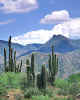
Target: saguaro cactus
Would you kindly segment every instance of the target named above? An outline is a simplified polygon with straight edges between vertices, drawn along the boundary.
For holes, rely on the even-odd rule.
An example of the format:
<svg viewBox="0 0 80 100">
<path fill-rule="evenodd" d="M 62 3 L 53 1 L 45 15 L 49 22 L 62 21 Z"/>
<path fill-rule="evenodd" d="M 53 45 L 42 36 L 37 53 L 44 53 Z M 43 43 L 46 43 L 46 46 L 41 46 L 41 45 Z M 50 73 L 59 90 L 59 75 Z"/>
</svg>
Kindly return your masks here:
<svg viewBox="0 0 80 100">
<path fill-rule="evenodd" d="M 22 61 L 21 59 L 20 68 L 19 72 L 21 72 L 22 65 Z"/>
<path fill-rule="evenodd" d="M 35 74 L 34 69 L 35 65 L 34 60 L 34 54 L 32 54 L 31 59 L 31 71 L 33 79 L 33 86 L 35 86 Z"/>
<path fill-rule="evenodd" d="M 52 67 L 51 62 L 51 55 L 49 55 L 49 61 L 48 59 L 49 67 L 49 76 L 51 76 L 51 74 L 52 68 L 50 67 Z"/>
<path fill-rule="evenodd" d="M 11 54 L 10 65 L 11 71 L 12 73 L 14 68 L 13 61 L 13 49 L 11 48 L 10 50 Z"/>
<path fill-rule="evenodd" d="M 30 86 L 30 82 L 31 70 L 30 64 L 28 59 L 27 58 L 26 63 L 27 75 L 27 85 Z"/>
<path fill-rule="evenodd" d="M 10 36 L 8 41 L 9 53 L 9 71 L 11 71 L 11 36 Z"/>
<path fill-rule="evenodd" d="M 52 53 L 50 57 L 49 55 L 49 70 L 50 74 L 49 78 L 50 76 L 50 81 L 52 85 L 54 85 L 55 77 L 58 71 L 58 59 L 56 55 L 55 53 L 54 55 L 54 47 L 52 45 Z"/>
<path fill-rule="evenodd" d="M 37 73 L 37 86 L 40 90 L 42 87 L 41 76 L 40 72 L 38 75 Z"/>
<path fill-rule="evenodd" d="M 42 65 L 41 76 L 42 89 L 46 89 L 46 81 L 47 83 L 46 71 L 45 65 Z"/>
<path fill-rule="evenodd" d="M 7 62 L 6 59 L 7 61 L 6 54 L 6 48 L 4 48 L 4 68 L 6 73 L 7 71 Z"/>
<path fill-rule="evenodd" d="M 16 51 L 14 51 L 14 70 L 16 73 Z"/>
</svg>

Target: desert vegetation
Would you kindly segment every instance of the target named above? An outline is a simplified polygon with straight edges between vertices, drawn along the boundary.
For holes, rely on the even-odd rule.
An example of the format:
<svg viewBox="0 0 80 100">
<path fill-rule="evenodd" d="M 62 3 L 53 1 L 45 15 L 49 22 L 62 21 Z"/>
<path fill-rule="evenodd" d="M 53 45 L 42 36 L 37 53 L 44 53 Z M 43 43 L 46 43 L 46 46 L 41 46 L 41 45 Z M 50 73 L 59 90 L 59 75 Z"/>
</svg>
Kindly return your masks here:
<svg viewBox="0 0 80 100">
<path fill-rule="evenodd" d="M 26 59 L 25 65 L 26 64 L 25 72 L 22 71 L 23 63 L 22 59 L 21 62 L 18 64 L 17 65 L 16 50 L 15 52 L 11 45 L 11 37 L 10 35 L 8 42 L 8 54 L 7 56 L 7 51 L 5 47 L 4 50 L 4 70 L 0 75 L 0 100 L 75 100 L 79 99 L 80 87 L 80 80 L 79 78 L 80 74 L 71 75 L 69 78 L 65 79 L 61 79 L 57 77 L 58 69 L 58 58 L 56 54 L 54 52 L 54 46 L 51 47 L 52 51 L 50 55 L 49 53 L 48 65 L 48 69 L 46 65 L 47 64 L 40 65 L 41 67 L 41 71 L 37 73 L 35 71 L 35 57 L 33 52 L 31 55 L 31 61 L 30 59 Z"/>
</svg>

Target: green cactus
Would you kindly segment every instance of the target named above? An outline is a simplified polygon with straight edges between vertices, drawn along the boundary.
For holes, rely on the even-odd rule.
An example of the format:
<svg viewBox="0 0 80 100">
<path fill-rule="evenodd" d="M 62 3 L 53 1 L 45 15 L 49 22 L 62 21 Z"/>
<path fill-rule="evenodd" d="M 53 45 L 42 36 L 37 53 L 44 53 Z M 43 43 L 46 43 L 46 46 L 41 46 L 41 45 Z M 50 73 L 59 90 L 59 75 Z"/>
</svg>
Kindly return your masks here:
<svg viewBox="0 0 80 100">
<path fill-rule="evenodd" d="M 54 52 L 54 47 L 52 45 L 52 55 L 49 55 L 49 62 L 48 60 L 49 66 L 49 71 L 50 75 L 49 73 L 49 79 L 52 85 L 54 85 L 55 77 L 58 71 L 58 59 L 55 53 Z"/>
<path fill-rule="evenodd" d="M 41 79 L 41 74 L 39 74 L 41 73 L 37 74 L 37 86 L 40 90 L 42 88 Z"/>
<path fill-rule="evenodd" d="M 34 54 L 32 54 L 31 59 L 31 71 L 33 78 L 33 87 L 35 87 L 35 74 L 34 69 L 35 65 L 34 60 Z"/>
<path fill-rule="evenodd" d="M 22 60 L 21 60 L 19 72 L 21 72 L 22 64 Z"/>
<path fill-rule="evenodd" d="M 41 75 L 41 79 L 42 89 L 46 89 L 46 84 L 47 86 L 46 82 L 47 83 L 46 70 L 46 69 L 45 65 L 42 65 Z"/>
<path fill-rule="evenodd" d="M 7 63 L 6 52 L 6 48 L 4 48 L 4 67 L 6 73 L 7 71 Z"/>
<path fill-rule="evenodd" d="M 16 51 L 14 51 L 14 72 L 16 72 Z"/>
<path fill-rule="evenodd" d="M 11 71 L 11 36 L 10 36 L 8 41 L 9 53 L 9 71 Z"/>
<path fill-rule="evenodd" d="M 30 80 L 31 76 L 30 78 L 31 74 L 31 69 L 29 60 L 27 58 L 26 63 L 27 75 L 27 85 L 29 88 L 30 84 Z"/>
</svg>

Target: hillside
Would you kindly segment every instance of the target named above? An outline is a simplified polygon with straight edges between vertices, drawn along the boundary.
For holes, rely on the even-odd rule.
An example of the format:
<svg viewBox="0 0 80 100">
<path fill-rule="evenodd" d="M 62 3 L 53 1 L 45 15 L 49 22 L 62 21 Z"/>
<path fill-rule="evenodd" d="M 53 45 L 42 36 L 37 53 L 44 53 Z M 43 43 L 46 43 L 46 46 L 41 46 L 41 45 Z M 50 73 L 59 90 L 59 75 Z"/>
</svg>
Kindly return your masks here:
<svg viewBox="0 0 80 100">
<path fill-rule="evenodd" d="M 79 44 L 80 44 L 80 40 L 72 40 L 63 36 L 59 35 L 57 36 L 53 36 L 47 43 L 43 44 L 29 44 L 25 46 L 20 45 L 18 44 L 14 44 L 13 42 L 12 47 L 13 48 L 17 51 L 17 62 L 18 64 L 21 60 L 22 58 L 23 62 L 23 71 L 25 70 L 25 66 L 26 60 L 28 57 L 30 60 L 30 56 L 32 52 L 35 52 L 35 67 L 36 65 L 35 72 L 36 72 L 40 71 L 42 63 L 43 65 L 45 62 L 47 67 L 48 65 L 48 55 L 51 51 L 51 47 L 53 44 L 55 48 L 54 49 L 57 55 L 58 55 L 59 61 L 59 71 L 58 76 L 63 77 L 67 77 L 71 74 L 73 73 L 80 72 L 80 60 L 79 62 L 80 56 L 80 45 L 76 45 Z M 0 64 L 3 64 L 3 49 L 6 48 L 7 48 L 7 55 L 8 53 L 8 42 L 6 41 L 0 41 Z M 2 69 L 1 65 L 0 67 L 0 71 Z"/>
<path fill-rule="evenodd" d="M 80 50 L 77 50 L 75 51 L 64 54 L 61 54 L 57 53 L 57 54 L 59 61 L 59 71 L 58 76 L 61 77 L 66 78 L 72 74 L 75 73 L 80 72 L 80 59 L 79 61 L 80 57 Z M 39 72 L 41 70 L 41 66 L 42 64 L 46 64 L 46 65 L 48 69 L 48 54 L 46 53 L 47 54 L 41 53 L 35 53 L 35 64 L 36 68 L 35 66 L 35 72 Z M 29 60 L 31 55 L 27 55 L 29 56 L 26 55 L 24 56 L 23 56 L 18 59 L 18 64 L 21 60 L 22 58 L 23 61 L 23 65 L 25 70 L 25 64 L 27 57 Z"/>
</svg>

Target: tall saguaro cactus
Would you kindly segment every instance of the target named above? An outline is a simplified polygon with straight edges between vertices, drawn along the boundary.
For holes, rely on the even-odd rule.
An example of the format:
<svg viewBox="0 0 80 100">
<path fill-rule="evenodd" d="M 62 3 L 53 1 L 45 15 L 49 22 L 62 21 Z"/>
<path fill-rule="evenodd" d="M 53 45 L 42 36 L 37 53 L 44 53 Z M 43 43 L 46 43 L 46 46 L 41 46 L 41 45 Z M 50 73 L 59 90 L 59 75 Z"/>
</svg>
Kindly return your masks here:
<svg viewBox="0 0 80 100">
<path fill-rule="evenodd" d="M 19 72 L 21 72 L 22 64 L 22 60 L 21 60 Z"/>
<path fill-rule="evenodd" d="M 16 73 L 16 51 L 14 51 L 14 70 Z"/>
<path fill-rule="evenodd" d="M 28 59 L 27 58 L 26 63 L 27 75 L 27 84 L 29 87 L 30 83 L 30 78 L 31 72 L 30 63 Z"/>
<path fill-rule="evenodd" d="M 11 36 L 10 36 L 8 41 L 9 53 L 9 71 L 11 71 Z"/>
<path fill-rule="evenodd" d="M 37 74 L 37 87 L 40 89 L 44 89 L 45 90 L 46 89 L 47 81 L 46 69 L 45 65 L 42 65 L 41 73 Z"/>
<path fill-rule="evenodd" d="M 52 53 L 49 57 L 49 68 L 50 76 L 49 76 L 51 84 L 54 85 L 55 77 L 58 71 L 58 59 L 55 53 L 54 52 L 54 47 L 52 45 Z"/>
<path fill-rule="evenodd" d="M 7 72 L 7 62 L 6 59 L 7 61 L 6 54 L 6 48 L 4 48 L 4 64 L 5 72 Z"/>
<path fill-rule="evenodd" d="M 49 62 L 48 60 L 49 64 L 49 76 L 51 76 L 51 74 L 52 68 L 50 67 L 52 67 L 51 62 L 51 55 L 49 55 Z"/>
<path fill-rule="evenodd" d="M 32 54 L 31 59 L 31 71 L 33 79 L 33 86 L 35 86 L 35 74 L 34 69 L 35 65 L 34 60 L 34 54 Z"/>
<path fill-rule="evenodd" d="M 46 89 L 46 83 L 47 79 L 46 74 L 46 70 L 45 65 L 42 65 L 41 76 L 42 89 Z"/>
<path fill-rule="evenodd" d="M 10 49 L 11 55 L 10 63 L 11 71 L 12 73 L 14 68 L 13 61 L 13 49 L 12 48 Z"/>
</svg>

